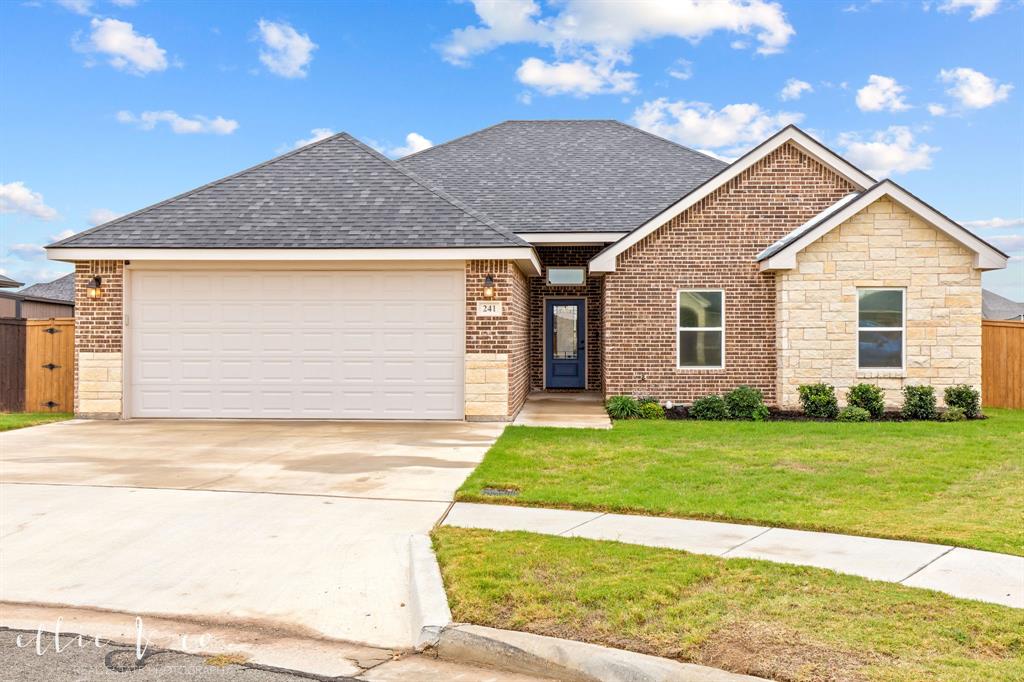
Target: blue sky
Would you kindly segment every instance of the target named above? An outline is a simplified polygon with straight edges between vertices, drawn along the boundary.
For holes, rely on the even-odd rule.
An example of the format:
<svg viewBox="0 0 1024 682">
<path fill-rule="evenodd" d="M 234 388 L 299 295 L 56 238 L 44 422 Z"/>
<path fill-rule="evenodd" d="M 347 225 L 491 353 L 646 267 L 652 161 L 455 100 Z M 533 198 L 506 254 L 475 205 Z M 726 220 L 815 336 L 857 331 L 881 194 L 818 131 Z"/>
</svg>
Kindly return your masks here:
<svg viewBox="0 0 1024 682">
<path fill-rule="evenodd" d="M 1024 4 L 1019 0 L 919 0 L 815 2 L 739 0 L 609 3 L 561 1 L 334 3 L 312 2 L 158 2 L 147 0 L 76 0 L 0 2 L 0 252 L 3 272 L 28 282 L 53 278 L 68 268 L 46 260 L 39 247 L 52 238 L 155 202 L 276 155 L 326 132 L 345 130 L 394 156 L 511 118 L 616 118 L 725 158 L 732 158 L 792 121 L 873 174 L 892 178 L 943 212 L 964 223 L 1015 257 L 1007 271 L 985 274 L 986 287 L 1024 301 Z"/>
</svg>

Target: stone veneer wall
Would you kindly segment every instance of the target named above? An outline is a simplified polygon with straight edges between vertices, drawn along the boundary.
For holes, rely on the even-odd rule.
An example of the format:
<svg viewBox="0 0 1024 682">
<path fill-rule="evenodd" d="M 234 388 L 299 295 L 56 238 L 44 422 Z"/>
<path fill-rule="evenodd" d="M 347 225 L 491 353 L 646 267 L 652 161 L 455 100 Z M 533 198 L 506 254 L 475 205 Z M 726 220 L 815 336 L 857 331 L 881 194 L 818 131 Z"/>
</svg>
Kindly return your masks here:
<svg viewBox="0 0 1024 682">
<path fill-rule="evenodd" d="M 842 404 L 848 387 L 859 382 L 875 383 L 884 388 L 888 405 L 901 405 L 904 384 L 928 384 L 934 386 L 941 402 L 943 387 L 963 383 L 981 388 L 981 273 L 973 267 L 973 254 L 895 202 L 884 198 L 869 206 L 796 255 L 796 269 L 778 272 L 778 350 L 780 403 L 786 406 L 798 406 L 798 384 L 822 381 L 835 385 Z M 861 286 L 905 288 L 906 323 L 906 367 L 902 370 L 858 370 L 857 365 L 858 290 Z"/>
<path fill-rule="evenodd" d="M 606 274 L 604 286 L 604 393 L 647 395 L 663 400 L 688 403 L 701 396 L 728 391 L 744 383 L 761 389 L 768 403 L 776 403 L 776 286 L 774 274 L 760 272 L 755 255 L 853 190 L 851 183 L 787 143 L 620 255 L 615 272 Z M 703 288 L 725 290 L 725 369 L 677 369 L 677 290 Z"/>
<path fill-rule="evenodd" d="M 586 339 L 587 355 L 586 359 L 587 389 L 600 390 L 602 383 L 602 335 L 603 329 L 602 308 L 603 276 L 587 276 L 585 284 L 578 286 L 548 286 L 546 268 L 551 267 L 587 267 L 591 258 L 604 248 L 603 244 L 585 246 L 557 246 L 536 248 L 544 271 L 541 277 L 530 277 L 531 301 L 531 318 L 534 322 L 530 331 L 531 362 L 531 381 L 533 388 L 540 390 L 544 388 L 544 364 L 545 360 L 544 343 L 544 297 L 570 297 L 586 299 Z"/>
<path fill-rule="evenodd" d="M 75 356 L 75 412 L 77 416 L 97 418 L 121 418 L 123 411 L 123 371 L 122 362 L 123 340 L 123 299 L 124 265 L 122 261 L 89 261 L 75 263 Z M 102 280 L 102 297 L 90 300 L 86 294 L 86 286 L 91 277 L 99 275 Z"/>
<path fill-rule="evenodd" d="M 467 261 L 466 268 L 466 340 L 465 371 L 465 414 L 467 419 L 505 421 L 513 419 L 521 407 L 529 391 L 530 353 L 530 292 L 528 280 L 513 262 L 502 260 Z M 477 315 L 477 302 L 485 300 L 500 302 L 504 308 L 500 317 L 481 317 Z M 492 299 L 483 299 L 483 282 L 487 274 L 494 276 L 496 296 Z"/>
</svg>

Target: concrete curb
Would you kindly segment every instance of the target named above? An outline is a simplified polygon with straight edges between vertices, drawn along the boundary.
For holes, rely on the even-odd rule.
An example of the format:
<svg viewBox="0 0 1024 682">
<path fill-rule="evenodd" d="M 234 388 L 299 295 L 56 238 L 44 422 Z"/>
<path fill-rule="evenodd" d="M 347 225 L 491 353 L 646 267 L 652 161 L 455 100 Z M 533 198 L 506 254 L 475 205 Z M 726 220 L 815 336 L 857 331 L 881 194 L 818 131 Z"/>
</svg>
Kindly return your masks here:
<svg viewBox="0 0 1024 682">
<path fill-rule="evenodd" d="M 421 534 L 410 535 L 409 546 L 410 555 L 409 568 L 409 613 L 411 622 L 412 636 L 416 650 L 420 651 L 436 645 L 443 630 L 452 623 L 452 619 L 439 567 L 432 549 L 430 536 Z"/>
<path fill-rule="evenodd" d="M 667 659 L 580 642 L 480 626 L 456 624 L 443 629 L 436 646 L 439 658 L 462 663 L 488 667 L 521 674 L 541 676 L 565 682 L 766 682 L 762 679 L 702 666 L 677 662 Z"/>
</svg>

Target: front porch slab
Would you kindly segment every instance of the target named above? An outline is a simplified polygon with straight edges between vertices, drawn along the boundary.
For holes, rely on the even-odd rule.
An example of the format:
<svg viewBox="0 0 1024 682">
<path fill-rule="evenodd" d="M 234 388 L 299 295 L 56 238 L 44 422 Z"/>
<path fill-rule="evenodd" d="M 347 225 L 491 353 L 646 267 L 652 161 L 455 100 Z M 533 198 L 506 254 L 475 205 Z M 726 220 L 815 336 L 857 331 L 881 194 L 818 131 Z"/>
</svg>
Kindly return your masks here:
<svg viewBox="0 0 1024 682">
<path fill-rule="evenodd" d="M 514 421 L 512 425 L 555 427 L 608 429 L 612 428 L 612 423 L 604 407 L 602 394 L 593 391 L 577 392 L 559 392 L 535 391 L 529 395 L 523 407 Z"/>
</svg>

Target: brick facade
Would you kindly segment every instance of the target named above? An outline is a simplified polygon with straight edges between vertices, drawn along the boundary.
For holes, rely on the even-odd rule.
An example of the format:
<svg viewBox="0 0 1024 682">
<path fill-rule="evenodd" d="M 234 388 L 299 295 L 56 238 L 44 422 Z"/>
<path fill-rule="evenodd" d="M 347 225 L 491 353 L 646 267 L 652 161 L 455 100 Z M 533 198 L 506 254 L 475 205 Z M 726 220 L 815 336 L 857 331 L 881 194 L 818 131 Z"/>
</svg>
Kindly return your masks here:
<svg viewBox="0 0 1024 682">
<path fill-rule="evenodd" d="M 605 245 L 583 246 L 564 246 L 540 247 L 536 249 L 544 270 L 541 277 L 530 277 L 532 327 L 530 331 L 531 365 L 531 385 L 538 390 L 544 389 L 544 301 L 545 297 L 582 298 L 586 300 L 586 354 L 587 388 L 598 391 L 602 385 L 602 358 L 603 342 L 602 298 L 604 278 L 600 276 L 587 276 L 585 284 L 578 286 L 548 286 L 546 269 L 551 266 L 576 267 L 586 268 L 590 259 L 602 249 Z"/>
<path fill-rule="evenodd" d="M 122 261 L 75 262 L 75 358 L 75 413 L 80 416 L 103 418 L 119 418 L 123 411 L 123 369 L 122 365 L 123 327 L 124 265 Z M 102 297 L 90 300 L 86 294 L 86 285 L 95 275 L 102 279 Z"/>
<path fill-rule="evenodd" d="M 941 401 L 943 387 L 963 383 L 981 388 L 981 272 L 975 269 L 973 254 L 887 197 L 874 203 L 797 254 L 795 269 L 778 272 L 778 328 L 780 403 L 789 406 L 798 406 L 797 385 L 820 381 L 835 384 L 840 401 L 845 404 L 846 388 L 858 382 L 876 383 L 884 389 L 889 406 L 901 405 L 904 384 L 928 384 L 934 386 Z M 905 289 L 906 327 L 905 333 L 906 367 L 902 370 L 860 370 L 857 366 L 858 291 L 859 287 L 889 287 Z"/>
<path fill-rule="evenodd" d="M 696 398 L 713 393 L 722 393 L 744 383 L 761 389 L 769 403 L 776 403 L 777 376 L 775 274 L 760 272 L 755 257 L 763 249 L 855 189 L 846 180 L 790 144 L 782 146 L 619 256 L 616 270 L 604 278 L 604 393 L 650 395 L 665 400 L 689 403 Z M 725 368 L 716 370 L 677 369 L 677 290 L 713 288 L 725 290 Z"/>
<path fill-rule="evenodd" d="M 530 287 L 526 277 L 513 262 L 502 260 L 481 260 L 466 262 L 466 301 L 465 412 L 468 419 L 493 420 L 509 420 L 517 414 L 529 391 L 530 345 Z M 477 314 L 478 301 L 501 302 L 502 315 L 494 317 L 482 317 Z M 492 300 L 483 297 L 484 281 L 487 274 L 494 277 L 495 296 Z"/>
</svg>

